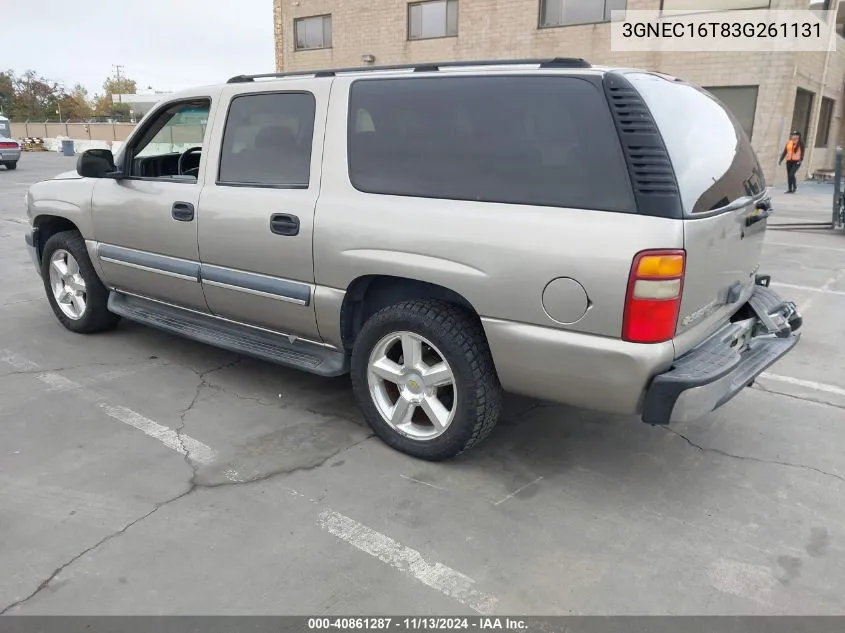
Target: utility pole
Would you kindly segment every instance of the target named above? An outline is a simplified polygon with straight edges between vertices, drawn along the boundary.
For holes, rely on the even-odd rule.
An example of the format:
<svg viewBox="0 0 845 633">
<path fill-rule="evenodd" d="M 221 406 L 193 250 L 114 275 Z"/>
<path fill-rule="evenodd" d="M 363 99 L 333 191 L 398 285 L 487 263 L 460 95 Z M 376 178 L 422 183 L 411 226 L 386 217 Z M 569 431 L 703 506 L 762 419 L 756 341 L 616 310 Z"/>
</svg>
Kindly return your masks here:
<svg viewBox="0 0 845 633">
<path fill-rule="evenodd" d="M 121 72 L 124 67 L 123 65 L 115 65 L 111 66 L 114 68 L 115 73 L 115 77 L 118 82 L 122 79 L 121 76 Z M 122 89 L 119 95 L 119 102 L 122 103 Z"/>
</svg>

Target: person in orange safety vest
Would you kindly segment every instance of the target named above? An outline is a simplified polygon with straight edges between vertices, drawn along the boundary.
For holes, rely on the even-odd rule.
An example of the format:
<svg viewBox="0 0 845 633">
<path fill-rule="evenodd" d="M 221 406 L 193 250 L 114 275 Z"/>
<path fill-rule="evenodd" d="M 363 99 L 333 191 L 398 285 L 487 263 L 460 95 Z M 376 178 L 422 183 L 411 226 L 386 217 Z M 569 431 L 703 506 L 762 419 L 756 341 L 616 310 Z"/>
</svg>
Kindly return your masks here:
<svg viewBox="0 0 845 633">
<path fill-rule="evenodd" d="M 797 189 L 796 174 L 801 165 L 804 155 L 804 145 L 799 131 L 793 130 L 789 139 L 780 157 L 779 166 L 785 159 L 787 163 L 788 191 L 785 193 L 794 193 Z"/>
</svg>

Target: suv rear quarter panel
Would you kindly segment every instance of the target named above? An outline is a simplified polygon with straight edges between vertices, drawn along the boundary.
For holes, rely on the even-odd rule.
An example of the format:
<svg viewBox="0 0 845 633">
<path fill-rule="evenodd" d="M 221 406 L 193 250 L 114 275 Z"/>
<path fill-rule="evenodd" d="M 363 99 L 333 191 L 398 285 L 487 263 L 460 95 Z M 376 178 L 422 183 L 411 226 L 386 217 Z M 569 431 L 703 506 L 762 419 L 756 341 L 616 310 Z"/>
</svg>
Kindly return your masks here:
<svg viewBox="0 0 845 633">
<path fill-rule="evenodd" d="M 334 80 L 326 133 L 324 177 L 315 224 L 315 275 L 317 284 L 344 291 L 358 276 L 377 274 L 399 276 L 439 284 L 464 296 L 481 316 L 615 338 L 620 336 L 628 276 L 634 255 L 641 250 L 656 248 L 680 248 L 684 244 L 681 222 L 627 213 L 374 194 L 360 192 L 350 183 L 347 154 L 347 107 L 351 77 Z M 588 311 L 576 323 L 557 323 L 544 310 L 542 298 L 545 286 L 561 276 L 576 279 L 585 289 L 591 302 Z"/>
<path fill-rule="evenodd" d="M 323 182 L 316 215 L 314 247 L 317 315 L 321 334 L 329 343 L 340 345 L 339 319 L 343 293 L 356 278 L 366 275 L 390 275 L 423 281 L 449 288 L 468 300 L 483 320 L 503 384 L 513 391 L 539 396 L 561 388 L 574 394 L 590 387 L 584 376 L 601 370 L 609 358 L 617 358 L 618 380 L 608 376 L 611 387 L 647 379 L 653 368 L 672 361 L 672 345 L 647 346 L 627 344 L 620 341 L 628 277 L 634 255 L 645 249 L 683 247 L 682 222 L 628 213 L 361 193 L 350 183 L 347 147 L 348 98 L 352 77 L 334 79 L 326 132 Z M 561 277 L 576 279 L 589 296 L 589 307 L 580 319 L 571 323 L 558 323 L 544 310 L 543 291 L 550 282 Z M 520 378 L 530 357 L 543 348 L 531 374 L 544 373 L 551 383 L 533 387 Z M 641 384 L 629 388 L 618 410 L 631 411 L 640 395 Z M 597 350 L 591 361 L 589 353 L 566 355 L 565 350 Z M 565 388 L 552 383 L 565 377 L 573 378 Z M 514 349 L 511 340 L 524 340 L 525 350 Z"/>
</svg>

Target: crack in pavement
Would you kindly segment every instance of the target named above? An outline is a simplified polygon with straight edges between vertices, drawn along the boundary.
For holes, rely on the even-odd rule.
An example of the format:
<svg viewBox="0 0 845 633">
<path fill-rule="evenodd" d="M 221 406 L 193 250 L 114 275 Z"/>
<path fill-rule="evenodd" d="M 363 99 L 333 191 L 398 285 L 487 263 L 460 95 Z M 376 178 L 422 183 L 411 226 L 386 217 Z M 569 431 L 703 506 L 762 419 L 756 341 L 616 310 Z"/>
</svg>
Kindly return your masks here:
<svg viewBox="0 0 845 633">
<path fill-rule="evenodd" d="M 841 409 L 845 409 L 845 405 L 838 404 L 833 402 L 788 393 L 772 389 L 755 382 L 751 388 L 763 392 L 795 399 L 800 401 L 813 403 L 832 407 Z"/>
<path fill-rule="evenodd" d="M 0 616 L 23 605 L 33 599 L 44 590 L 65 570 L 86 555 L 93 552 L 109 541 L 124 534 L 131 528 L 142 522 L 164 507 L 191 495 L 199 489 L 209 489 L 233 487 L 253 484 L 303 471 L 313 471 L 323 466 L 334 457 L 375 437 L 374 432 L 350 444 L 343 446 L 311 465 L 276 470 L 253 478 L 209 484 L 197 482 L 198 465 L 190 460 L 190 453 L 185 447 L 181 435 L 184 425 L 184 419 L 181 426 L 176 431 L 184 459 L 190 468 L 192 473 L 187 489 L 172 497 L 155 505 L 153 509 L 74 556 L 58 567 L 27 596 L 8 605 L 0 610 Z M 185 415 L 195 403 L 201 390 L 199 388 L 190 406 L 185 409 Z M 204 373 L 212 373 L 241 361 L 236 361 Z"/>
<path fill-rule="evenodd" d="M 685 441 L 690 446 L 702 452 L 710 452 L 738 460 L 786 466 L 792 468 L 808 470 L 845 482 L 845 477 L 840 475 L 811 466 L 778 460 L 769 459 L 753 456 L 747 456 L 730 453 L 719 449 L 708 447 L 704 447 L 694 442 L 683 434 L 669 427 L 663 427 L 668 431 L 676 435 Z"/>
<path fill-rule="evenodd" d="M 0 304 L 0 307 L 6 307 L 14 305 L 32 302 L 41 301 L 43 297 L 35 297 L 37 298 L 24 299 L 11 301 Z"/>
<path fill-rule="evenodd" d="M 101 546 L 113 539 L 124 534 L 127 530 L 148 518 L 163 507 L 180 499 L 191 493 L 193 489 L 189 489 L 173 497 L 162 502 L 157 503 L 150 511 L 138 518 L 132 521 L 119 530 L 108 535 L 93 545 L 73 557 L 58 567 L 32 591 L 29 595 L 10 604 L 0 610 L 0 615 L 3 615 L 14 609 L 18 608 L 34 598 L 50 585 L 53 580 L 66 569 L 84 556 L 95 551 Z"/>
<path fill-rule="evenodd" d="M 187 465 L 191 468 L 192 474 L 188 494 L 194 490 L 196 486 L 196 478 L 198 471 L 198 466 L 191 458 L 190 452 L 185 445 L 183 435 L 186 422 L 186 418 L 188 414 L 198 402 L 202 392 L 208 385 L 206 378 L 213 373 L 233 366 L 241 362 L 243 358 L 239 358 L 233 361 L 229 361 L 223 364 L 205 371 L 200 372 L 189 368 L 197 374 L 199 379 L 193 397 L 187 407 L 180 412 L 180 423 L 179 427 L 175 429 L 176 438 L 179 443 L 183 457 Z"/>
<path fill-rule="evenodd" d="M 20 607 L 40 594 L 64 571 L 83 557 L 95 551 L 106 543 L 125 534 L 129 529 L 141 523 L 162 508 L 192 494 L 199 489 L 209 489 L 240 486 L 257 483 L 303 471 L 312 471 L 318 469 L 338 455 L 357 446 L 376 436 L 372 432 L 364 438 L 341 447 L 313 464 L 275 470 L 252 478 L 214 483 L 202 483 L 198 481 L 199 465 L 191 459 L 191 455 L 184 443 L 184 430 L 187 415 L 197 403 L 203 390 L 207 388 L 219 388 L 207 382 L 207 376 L 240 363 L 244 359 L 238 359 L 202 372 L 194 371 L 199 377 L 197 387 L 188 406 L 180 412 L 180 426 L 175 430 L 184 460 L 191 470 L 191 475 L 187 489 L 172 497 L 156 504 L 150 511 L 135 519 L 118 530 L 108 535 L 60 565 L 28 595 L 0 609 L 0 616 Z M 28 370 L 13 373 L 30 374 L 64 371 L 73 367 L 65 368 Z M 88 367 L 93 365 L 89 363 L 81 366 Z M 110 365 L 107 363 L 97 363 L 97 365 Z"/>
<path fill-rule="evenodd" d="M 333 458 L 366 442 L 375 437 L 375 433 L 371 433 L 361 439 L 341 447 L 312 464 L 303 466 L 299 466 L 271 471 L 267 473 L 246 479 L 231 480 L 217 483 L 208 483 L 192 482 L 195 488 L 210 489 L 233 487 L 252 484 L 266 481 L 281 476 L 301 472 L 307 472 L 319 469 Z"/>
<path fill-rule="evenodd" d="M 287 408 L 286 404 L 280 404 L 277 402 L 258 397 L 247 396 L 223 386 L 215 383 L 206 383 L 205 388 L 211 389 L 225 394 L 233 396 L 237 399 L 251 401 L 255 402 L 263 406 L 279 408 Z"/>
</svg>

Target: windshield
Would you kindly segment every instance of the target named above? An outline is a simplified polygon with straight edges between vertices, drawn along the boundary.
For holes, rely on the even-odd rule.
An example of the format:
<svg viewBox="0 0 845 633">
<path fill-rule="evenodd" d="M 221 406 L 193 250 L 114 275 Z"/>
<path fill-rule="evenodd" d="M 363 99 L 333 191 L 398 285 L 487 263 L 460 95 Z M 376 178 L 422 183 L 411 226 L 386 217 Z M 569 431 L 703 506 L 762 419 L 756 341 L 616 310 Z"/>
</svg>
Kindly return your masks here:
<svg viewBox="0 0 845 633">
<path fill-rule="evenodd" d="M 680 189 L 684 208 L 687 214 L 706 213 L 760 194 L 767 188 L 764 177 L 748 136 L 735 116 L 713 96 L 692 84 L 650 73 L 629 73 L 627 77 L 640 93 L 648 106 L 659 128 L 673 165 Z"/>
</svg>

